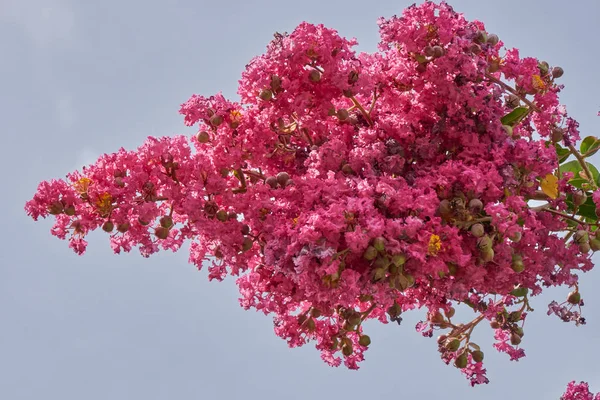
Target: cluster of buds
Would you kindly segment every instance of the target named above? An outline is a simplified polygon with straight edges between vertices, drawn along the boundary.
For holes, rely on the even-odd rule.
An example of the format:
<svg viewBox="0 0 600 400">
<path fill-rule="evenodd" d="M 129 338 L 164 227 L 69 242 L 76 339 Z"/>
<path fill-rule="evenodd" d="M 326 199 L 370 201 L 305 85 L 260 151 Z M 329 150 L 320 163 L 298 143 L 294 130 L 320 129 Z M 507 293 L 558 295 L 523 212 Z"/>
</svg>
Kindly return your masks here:
<svg viewBox="0 0 600 400">
<path fill-rule="evenodd" d="M 400 291 L 404 291 L 405 289 L 413 286 L 415 282 L 414 277 L 404 271 L 404 265 L 406 262 L 406 255 L 401 253 L 391 254 L 386 251 L 385 246 L 385 239 L 382 237 L 375 237 L 367 248 L 363 255 L 364 259 L 369 262 L 372 267 L 371 274 L 372 283 L 381 282 L 387 282 L 390 288 L 395 288 Z"/>
</svg>

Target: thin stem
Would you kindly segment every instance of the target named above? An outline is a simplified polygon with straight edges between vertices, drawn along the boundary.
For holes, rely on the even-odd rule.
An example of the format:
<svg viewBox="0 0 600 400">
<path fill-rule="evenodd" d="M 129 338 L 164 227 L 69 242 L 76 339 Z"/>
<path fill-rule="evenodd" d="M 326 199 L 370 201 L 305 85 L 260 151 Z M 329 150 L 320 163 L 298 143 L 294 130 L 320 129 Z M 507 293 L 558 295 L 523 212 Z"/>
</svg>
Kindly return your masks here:
<svg viewBox="0 0 600 400">
<path fill-rule="evenodd" d="M 367 121 L 370 126 L 374 125 L 370 116 L 363 107 L 354 96 L 350 97 L 350 98 L 356 108 L 358 108 L 363 116 Z"/>
<path fill-rule="evenodd" d="M 532 109 L 537 112 L 541 111 L 535 104 L 520 94 L 514 89 L 505 83 L 494 77 L 488 73 L 484 75 L 491 81 L 498 84 L 506 90 L 518 97 L 524 102 Z"/>
<path fill-rule="evenodd" d="M 585 173 L 587 178 L 591 184 L 593 190 L 597 189 L 597 187 L 594 181 L 594 177 L 591 173 L 587 165 L 587 164 L 581 154 L 576 149 L 572 144 L 568 144 L 570 145 L 568 147 L 572 154 L 576 157 L 579 162 Z"/>
</svg>

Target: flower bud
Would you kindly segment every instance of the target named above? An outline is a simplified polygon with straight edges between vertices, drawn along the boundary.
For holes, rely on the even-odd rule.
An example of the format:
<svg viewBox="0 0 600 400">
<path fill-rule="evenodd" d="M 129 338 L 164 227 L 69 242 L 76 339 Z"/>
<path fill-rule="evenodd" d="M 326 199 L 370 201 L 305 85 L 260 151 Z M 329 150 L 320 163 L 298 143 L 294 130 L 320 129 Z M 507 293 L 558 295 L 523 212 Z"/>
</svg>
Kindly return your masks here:
<svg viewBox="0 0 600 400">
<path fill-rule="evenodd" d="M 484 354 L 482 351 L 478 350 L 475 351 L 471 353 L 473 361 L 477 363 L 482 362 L 484 358 Z"/>
<path fill-rule="evenodd" d="M 492 46 L 496 46 L 497 45 L 499 41 L 499 37 L 495 34 L 489 34 L 487 38 L 487 43 Z"/>
<path fill-rule="evenodd" d="M 377 251 L 382 252 L 385 250 L 385 239 L 382 237 L 375 237 L 377 238 L 373 239 L 373 246 Z"/>
<path fill-rule="evenodd" d="M 455 338 L 452 338 L 445 342 L 445 348 L 449 351 L 453 352 L 458 350 L 460 347 L 461 342 L 459 339 Z"/>
<path fill-rule="evenodd" d="M 392 263 L 398 267 L 399 267 L 405 264 L 406 260 L 406 256 L 403 254 L 397 254 L 391 257 L 393 258 L 391 259 Z"/>
<path fill-rule="evenodd" d="M 487 39 L 487 35 L 485 31 L 479 30 L 481 31 L 478 31 L 474 39 L 476 42 L 481 43 L 486 43 Z"/>
<path fill-rule="evenodd" d="M 481 53 L 482 51 L 481 47 L 477 44 L 476 43 L 472 43 L 469 48 L 469 51 L 474 54 L 477 55 Z"/>
<path fill-rule="evenodd" d="M 528 293 L 528 288 L 524 287 L 517 287 L 510 292 L 510 294 L 516 297 L 525 297 Z"/>
<path fill-rule="evenodd" d="M 52 215 L 58 215 L 62 213 L 64 208 L 64 205 L 59 201 L 54 201 L 48 208 L 48 212 Z"/>
<path fill-rule="evenodd" d="M 494 251 L 492 248 L 488 248 L 490 249 L 482 250 L 481 255 L 481 260 L 485 263 L 493 261 L 494 255 Z"/>
<path fill-rule="evenodd" d="M 510 313 L 508 319 L 511 322 L 517 322 L 521 320 L 522 314 L 520 311 L 514 311 Z"/>
<path fill-rule="evenodd" d="M 493 329 L 500 329 L 501 325 L 500 324 L 497 320 L 494 320 L 490 322 L 490 327 Z"/>
<path fill-rule="evenodd" d="M 556 128 L 553 128 L 551 134 L 551 138 L 554 143 L 557 143 L 562 141 L 564 137 L 563 129 L 558 127 L 554 127 Z"/>
<path fill-rule="evenodd" d="M 538 64 L 538 69 L 539 69 L 542 76 L 547 74 L 549 71 L 549 64 L 545 61 L 543 61 Z"/>
<path fill-rule="evenodd" d="M 121 233 L 124 233 L 128 231 L 130 227 L 130 223 L 128 222 L 123 222 L 125 223 L 118 224 L 117 227 L 117 231 Z"/>
<path fill-rule="evenodd" d="M 159 222 L 162 227 L 167 228 L 167 229 L 172 227 L 173 225 L 173 221 L 172 217 L 168 216 L 162 216 L 164 217 L 160 218 Z"/>
<path fill-rule="evenodd" d="M 169 229 L 161 226 L 155 229 L 155 236 L 160 239 L 165 239 L 168 237 L 169 233 Z"/>
<path fill-rule="evenodd" d="M 470 211 L 474 213 L 480 213 L 483 208 L 483 204 L 481 200 L 475 198 L 470 200 L 468 206 Z"/>
<path fill-rule="evenodd" d="M 207 143 L 210 139 L 208 132 L 204 131 L 199 131 L 196 137 L 199 143 Z"/>
<path fill-rule="evenodd" d="M 595 252 L 600 250 L 600 239 L 596 237 L 592 238 L 589 243 L 591 250 Z"/>
<path fill-rule="evenodd" d="M 518 326 L 514 329 L 514 333 L 520 337 L 522 338 L 524 336 L 524 332 L 522 327 Z"/>
<path fill-rule="evenodd" d="M 113 231 L 114 227 L 114 225 L 111 221 L 107 221 L 102 225 L 102 229 L 106 232 L 109 233 Z"/>
<path fill-rule="evenodd" d="M 273 176 L 269 176 L 265 181 L 265 183 L 271 187 L 272 189 L 276 189 L 278 186 L 277 178 Z"/>
<path fill-rule="evenodd" d="M 476 223 L 471 226 L 470 231 L 472 235 L 478 238 L 482 237 L 485 233 L 485 231 L 484 226 L 480 223 Z"/>
<path fill-rule="evenodd" d="M 567 298 L 567 300 L 570 304 L 577 305 L 579 304 L 581 300 L 581 296 L 579 292 L 577 291 L 573 291 L 571 292 L 570 292 Z"/>
<path fill-rule="evenodd" d="M 281 84 L 282 82 L 280 77 L 276 75 L 272 75 L 271 78 L 270 85 L 270 89 L 271 87 L 272 91 L 277 93 L 281 88 Z"/>
<path fill-rule="evenodd" d="M 250 238 L 246 236 L 243 241 L 242 246 L 242 253 L 251 249 L 253 245 L 253 240 Z"/>
<path fill-rule="evenodd" d="M 382 280 L 386 277 L 387 271 L 383 268 L 376 268 L 375 270 L 374 268 L 372 275 L 372 281 L 374 282 L 378 282 Z"/>
<path fill-rule="evenodd" d="M 371 340 L 369 336 L 367 335 L 361 335 L 359 340 L 359 344 L 362 346 L 367 347 L 371 344 Z"/>
<path fill-rule="evenodd" d="M 210 118 L 210 122 L 212 126 L 217 127 L 223 122 L 223 118 L 219 115 L 215 114 L 211 117 Z"/>
<path fill-rule="evenodd" d="M 353 353 L 353 349 L 351 344 L 350 343 L 346 343 L 342 348 L 342 352 L 344 356 L 351 356 Z"/>
<path fill-rule="evenodd" d="M 147 220 L 141 217 L 138 217 L 138 221 L 142 226 L 146 226 L 150 224 L 150 221 Z"/>
<path fill-rule="evenodd" d="M 572 200 L 575 207 L 577 207 L 583 204 L 587 201 L 587 194 L 582 190 L 576 190 L 572 195 Z"/>
<path fill-rule="evenodd" d="M 271 100 L 273 95 L 272 91 L 268 89 L 265 89 L 260 92 L 259 97 L 264 101 L 269 101 Z"/>
<path fill-rule="evenodd" d="M 466 367 L 468 363 L 467 355 L 464 353 L 461 354 L 461 355 L 457 357 L 454 363 L 455 367 L 459 368 L 460 369 L 466 368 Z"/>
<path fill-rule="evenodd" d="M 516 254 L 512 256 L 512 262 L 511 267 L 515 273 L 520 273 L 525 269 L 523 261 L 521 256 L 517 254 Z"/>
<path fill-rule="evenodd" d="M 69 216 L 74 216 L 76 211 L 74 206 L 72 205 L 70 205 L 64 208 L 64 213 Z"/>
<path fill-rule="evenodd" d="M 448 318 L 452 318 L 455 314 L 455 309 L 452 307 L 451 307 L 446 311 L 444 312 L 446 317 Z"/>
<path fill-rule="evenodd" d="M 277 182 L 282 186 L 280 187 L 285 187 L 288 182 L 288 181 L 290 178 L 288 173 L 286 172 L 279 172 L 276 177 Z"/>
<path fill-rule="evenodd" d="M 366 250 L 363 255 L 363 258 L 366 260 L 371 261 L 373 260 L 377 257 L 378 253 L 376 248 L 372 246 L 368 246 Z"/>
<path fill-rule="evenodd" d="M 564 70 L 560 67 L 554 67 L 552 70 L 552 74 L 553 78 L 559 78 L 563 76 L 564 72 Z"/>
<path fill-rule="evenodd" d="M 309 76 L 310 81 L 315 82 L 315 83 L 320 81 L 321 79 L 321 73 L 318 71 L 313 69 L 313 70 L 310 71 Z"/>
<path fill-rule="evenodd" d="M 440 201 L 438 209 L 439 213 L 443 216 L 447 216 L 451 214 L 452 212 L 450 201 L 446 199 L 444 199 Z"/>
<path fill-rule="evenodd" d="M 432 57 L 434 54 L 434 52 L 433 47 L 429 46 L 426 46 L 423 51 L 424 55 L 428 57 Z"/>
<path fill-rule="evenodd" d="M 508 238 L 515 243 L 517 243 L 521 240 L 522 236 L 522 234 L 520 231 L 516 231 Z"/>
<path fill-rule="evenodd" d="M 444 49 L 440 46 L 434 46 L 433 49 L 433 57 L 436 58 L 442 57 L 444 54 Z"/>
<path fill-rule="evenodd" d="M 349 115 L 349 113 L 347 109 L 342 108 L 342 109 L 337 110 L 336 114 L 338 118 L 340 121 L 344 121 L 348 119 Z"/>
<path fill-rule="evenodd" d="M 485 236 L 480 237 L 477 242 L 477 245 L 480 250 L 483 251 L 487 250 L 492 248 L 493 243 L 491 238 L 489 236 L 485 235 Z"/>
<path fill-rule="evenodd" d="M 580 243 L 578 244 L 580 252 L 586 254 L 584 253 L 588 253 L 591 249 L 591 247 L 589 243 L 590 242 L 583 242 L 585 243 Z"/>
<path fill-rule="evenodd" d="M 241 231 L 242 234 L 244 235 L 248 235 L 250 232 L 250 227 L 247 225 L 243 225 Z"/>
<path fill-rule="evenodd" d="M 589 240 L 589 236 L 587 231 L 583 230 L 578 230 L 574 235 L 573 237 L 574 241 L 578 244 L 587 243 Z"/>
<path fill-rule="evenodd" d="M 516 346 L 520 344 L 521 342 L 521 337 L 515 333 L 512 333 L 510 337 L 510 341 L 513 346 Z"/>
<path fill-rule="evenodd" d="M 218 212 L 217 210 L 216 217 L 218 221 L 224 222 L 228 220 L 228 213 L 224 210 L 219 210 Z"/>
</svg>

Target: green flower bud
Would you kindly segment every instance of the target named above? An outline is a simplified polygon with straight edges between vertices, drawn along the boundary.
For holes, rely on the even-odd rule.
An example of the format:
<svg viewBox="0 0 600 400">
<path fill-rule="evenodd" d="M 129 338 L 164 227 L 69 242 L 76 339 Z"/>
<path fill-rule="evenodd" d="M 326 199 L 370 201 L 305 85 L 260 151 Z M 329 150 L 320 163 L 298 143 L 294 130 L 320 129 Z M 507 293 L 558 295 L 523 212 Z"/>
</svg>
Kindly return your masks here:
<svg viewBox="0 0 600 400">
<path fill-rule="evenodd" d="M 371 343 L 371 340 L 369 336 L 367 335 L 361 335 L 359 339 L 359 344 L 362 346 L 368 347 Z"/>
<path fill-rule="evenodd" d="M 377 257 L 378 253 L 376 248 L 372 246 L 368 246 L 363 255 L 363 258 L 366 260 L 370 261 L 374 260 Z"/>
<path fill-rule="evenodd" d="M 545 61 L 541 61 L 543 62 L 538 63 L 538 68 L 540 71 L 540 73 L 542 76 L 547 74 L 549 71 L 549 64 Z"/>
<path fill-rule="evenodd" d="M 337 110 L 336 116 L 337 114 L 337 116 L 340 121 L 344 121 L 348 119 L 349 115 L 349 113 L 347 109 L 342 109 L 344 108 Z"/>
<path fill-rule="evenodd" d="M 426 46 L 423 51 L 424 55 L 428 57 L 432 57 L 434 54 L 434 52 L 433 47 L 429 46 Z"/>
<path fill-rule="evenodd" d="M 320 81 L 321 79 L 321 73 L 318 71 L 313 69 L 313 70 L 310 71 L 309 76 L 310 81 L 315 82 L 315 83 Z"/>
<path fill-rule="evenodd" d="M 477 363 L 482 362 L 484 358 L 484 354 L 482 351 L 478 350 L 475 351 L 471 353 L 473 361 Z"/>
<path fill-rule="evenodd" d="M 117 227 L 117 231 L 121 233 L 124 233 L 128 231 L 130 227 L 130 223 L 128 222 L 123 222 L 125 223 L 118 224 Z"/>
<path fill-rule="evenodd" d="M 372 281 L 374 282 L 378 282 L 382 280 L 386 277 L 387 272 L 386 269 L 382 268 L 377 268 L 373 270 L 373 276 Z"/>
<path fill-rule="evenodd" d="M 520 231 L 516 231 L 509 237 L 511 241 L 515 242 L 513 243 L 518 243 L 521 239 L 522 238 L 522 234 Z"/>
<path fill-rule="evenodd" d="M 391 261 L 388 257 L 384 256 L 379 256 L 372 265 L 376 268 L 382 268 L 386 270 L 386 272 L 388 268 L 391 263 Z"/>
<path fill-rule="evenodd" d="M 444 312 L 446 317 L 448 318 L 452 318 L 455 314 L 455 309 L 452 307 L 451 307 L 446 311 Z"/>
<path fill-rule="evenodd" d="M 596 237 L 592 239 L 591 239 L 589 243 L 590 246 L 593 251 L 595 252 L 600 250 L 600 239 Z"/>
<path fill-rule="evenodd" d="M 517 287 L 510 292 L 510 294 L 516 297 L 525 297 L 528 293 L 528 288 L 524 287 Z"/>
<path fill-rule="evenodd" d="M 250 227 L 247 225 L 243 225 L 241 229 L 241 233 L 244 235 L 248 235 L 250 232 Z"/>
<path fill-rule="evenodd" d="M 579 244 L 583 243 L 587 243 L 589 240 L 589 236 L 587 231 L 583 230 L 578 230 L 574 235 L 573 237 L 575 242 Z"/>
<path fill-rule="evenodd" d="M 409 288 L 415 285 L 415 280 L 413 276 L 409 274 L 404 274 L 405 277 L 407 281 L 407 284 Z"/>
<path fill-rule="evenodd" d="M 64 205 L 59 201 L 54 201 L 48 208 L 48 212 L 52 215 L 58 215 L 62 213 L 64 209 Z"/>
<path fill-rule="evenodd" d="M 577 305 L 579 304 L 581 300 L 581 296 L 579 292 L 577 291 L 573 291 L 571 292 L 570 292 L 567 298 L 567 300 L 570 304 Z"/>
<path fill-rule="evenodd" d="M 470 231 L 472 235 L 479 238 L 483 236 L 485 234 L 485 230 L 483 225 L 480 223 L 476 223 L 471 226 Z"/>
<path fill-rule="evenodd" d="M 521 256 L 517 254 L 514 254 L 512 258 L 512 263 L 511 267 L 515 273 L 520 273 L 525 269 L 523 261 Z"/>
<path fill-rule="evenodd" d="M 444 49 L 440 46 L 434 46 L 433 49 L 433 57 L 436 58 L 442 57 L 444 54 Z"/>
<path fill-rule="evenodd" d="M 489 236 L 485 235 L 485 236 L 480 237 L 477 242 L 477 246 L 482 252 L 491 249 L 493 244 L 492 240 Z"/>
<path fill-rule="evenodd" d="M 353 353 L 353 349 L 351 344 L 347 343 L 342 347 L 342 352 L 344 356 L 351 356 Z"/>
<path fill-rule="evenodd" d="M 500 329 L 501 325 L 500 324 L 497 320 L 494 320 L 490 322 L 490 327 L 493 329 Z"/>
<path fill-rule="evenodd" d="M 487 38 L 487 43 L 492 46 L 496 46 L 497 45 L 499 41 L 499 37 L 495 34 L 489 34 Z"/>
<path fill-rule="evenodd" d="M 106 232 L 109 233 L 113 231 L 114 227 L 114 225 L 111 221 L 107 221 L 102 225 L 102 229 Z"/>
<path fill-rule="evenodd" d="M 166 239 L 169 235 L 169 229 L 161 226 L 155 229 L 155 236 L 160 239 Z"/>
<path fill-rule="evenodd" d="M 493 261 L 494 256 L 495 254 L 493 249 L 491 248 L 487 248 L 489 249 L 482 250 L 481 253 L 481 260 L 485 263 Z"/>
<path fill-rule="evenodd" d="M 150 224 L 150 221 L 148 221 L 142 218 L 143 217 L 138 217 L 138 221 L 142 226 L 146 226 Z"/>
<path fill-rule="evenodd" d="M 445 346 L 447 350 L 452 352 L 456 351 L 460 348 L 461 342 L 459 339 L 455 338 L 452 338 L 447 341 L 446 342 Z"/>
<path fill-rule="evenodd" d="M 251 249 L 253 245 L 253 240 L 249 237 L 244 237 L 242 245 L 242 253 Z"/>
<path fill-rule="evenodd" d="M 466 367 L 468 363 L 467 355 L 464 353 L 463 353 L 455 359 L 454 363 L 455 367 L 459 368 L 460 369 L 466 368 Z"/>
<path fill-rule="evenodd" d="M 487 32 L 479 30 L 481 31 L 478 31 L 475 37 L 475 41 L 479 43 L 486 43 L 486 42 L 488 38 L 486 33 Z"/>
<path fill-rule="evenodd" d="M 228 213 L 224 210 L 219 210 L 218 212 L 217 210 L 216 217 L 218 221 L 224 222 L 228 220 Z"/>
<path fill-rule="evenodd" d="M 509 314 L 508 320 L 511 322 L 517 322 L 521 320 L 522 314 L 520 311 L 514 311 Z"/>
<path fill-rule="evenodd" d="M 167 228 L 167 229 L 172 227 L 173 225 L 173 221 L 172 217 L 168 216 L 162 216 L 164 217 L 160 218 L 159 222 L 162 227 Z"/>
<path fill-rule="evenodd" d="M 587 201 L 587 194 L 582 190 L 578 190 L 573 193 L 572 198 L 573 203 L 575 207 L 577 207 L 583 204 Z"/>
<path fill-rule="evenodd" d="M 70 205 L 64 208 L 64 213 L 69 216 L 74 216 L 76 211 L 74 206 L 72 205 Z"/>
<path fill-rule="evenodd" d="M 382 252 L 385 250 L 385 239 L 382 237 L 377 237 L 373 239 L 373 246 L 377 251 Z"/>
<path fill-rule="evenodd" d="M 273 92 L 272 91 L 268 89 L 265 89 L 261 91 L 259 95 L 260 99 L 264 101 L 269 101 L 271 100 L 273 96 Z"/>
<path fill-rule="evenodd" d="M 524 332 L 522 327 L 518 326 L 514 329 L 514 333 L 518 335 L 518 336 L 522 338 L 524 336 Z"/>
<path fill-rule="evenodd" d="M 211 117 L 210 118 L 210 122 L 212 126 L 217 127 L 223 122 L 223 118 L 219 115 L 215 114 Z"/>
<path fill-rule="evenodd" d="M 210 139 L 209 133 L 205 131 L 201 131 L 197 133 L 196 139 L 201 143 L 207 143 Z"/>
<path fill-rule="evenodd" d="M 406 260 L 406 256 L 403 254 L 397 254 L 393 255 L 391 260 L 394 265 L 398 267 L 399 267 L 405 264 Z"/>
<path fill-rule="evenodd" d="M 587 242 L 583 242 L 585 243 L 580 243 L 578 244 L 580 252 L 586 254 L 584 253 L 588 253 L 591 249 L 591 247 L 589 243 Z"/>
</svg>

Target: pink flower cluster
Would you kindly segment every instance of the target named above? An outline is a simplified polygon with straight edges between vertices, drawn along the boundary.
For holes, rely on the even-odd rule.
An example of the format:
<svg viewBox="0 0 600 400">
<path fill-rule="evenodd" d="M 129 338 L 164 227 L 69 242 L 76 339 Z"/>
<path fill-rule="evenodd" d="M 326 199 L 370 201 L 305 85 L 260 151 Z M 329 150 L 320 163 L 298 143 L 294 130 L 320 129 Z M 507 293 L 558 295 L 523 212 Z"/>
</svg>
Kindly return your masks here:
<svg viewBox="0 0 600 400">
<path fill-rule="evenodd" d="M 443 359 L 456 365 L 475 384 L 488 382 L 482 367 L 483 352 L 469 339 L 473 326 L 488 320 L 496 330 L 497 348 L 516 360 L 525 354 L 518 348 L 530 295 L 540 294 L 544 287 L 576 284 L 576 271 L 592 269 L 589 255 L 559 235 L 569 224 L 558 214 L 568 208 L 564 197 L 546 198 L 554 213 L 530 207 L 527 201 L 540 198 L 541 180 L 557 168 L 557 150 L 549 141 L 558 131 L 565 146 L 579 139 L 576 123 L 570 120 L 557 98 L 561 87 L 554 82 L 563 72 L 533 58 L 522 58 L 515 49 L 505 51 L 497 36 L 487 33 L 482 22 L 470 22 L 447 5 L 428 2 L 408 8 L 401 16 L 379 21 L 381 40 L 378 53 L 355 53 L 356 43 L 321 25 L 301 24 L 290 35 L 276 35 L 264 54 L 251 60 L 239 83 L 241 103 L 231 102 L 219 94 L 208 98 L 195 95 L 180 107 L 187 126 L 199 126 L 196 137 L 149 138 L 138 150 L 103 155 L 96 163 L 59 180 L 41 183 L 25 210 L 35 219 L 55 215 L 52 234 L 68 241 L 77 254 L 85 252 L 87 233 L 99 227 L 108 234 L 114 253 L 138 247 L 144 257 L 162 249 L 176 250 L 190 240 L 190 261 L 200 268 L 207 260 L 210 280 L 236 275 L 242 308 L 253 308 L 274 316 L 275 332 L 294 348 L 313 340 L 327 363 L 356 369 L 371 341 L 361 326 L 366 319 L 400 322 L 402 312 L 426 306 L 428 319 L 418 327 L 430 337 L 434 330 L 450 330 L 438 341 Z M 477 317 L 469 323 L 454 322 L 454 304 L 469 304 Z M 572 193 L 566 177 L 556 183 L 562 193 Z M 521 111 L 528 111 L 514 121 L 505 118 Z"/>
<path fill-rule="evenodd" d="M 589 391 L 588 383 L 583 382 L 577 383 L 573 381 L 569 383 L 565 392 L 561 397 L 560 400 L 600 400 L 600 392 L 595 395 Z"/>
</svg>

